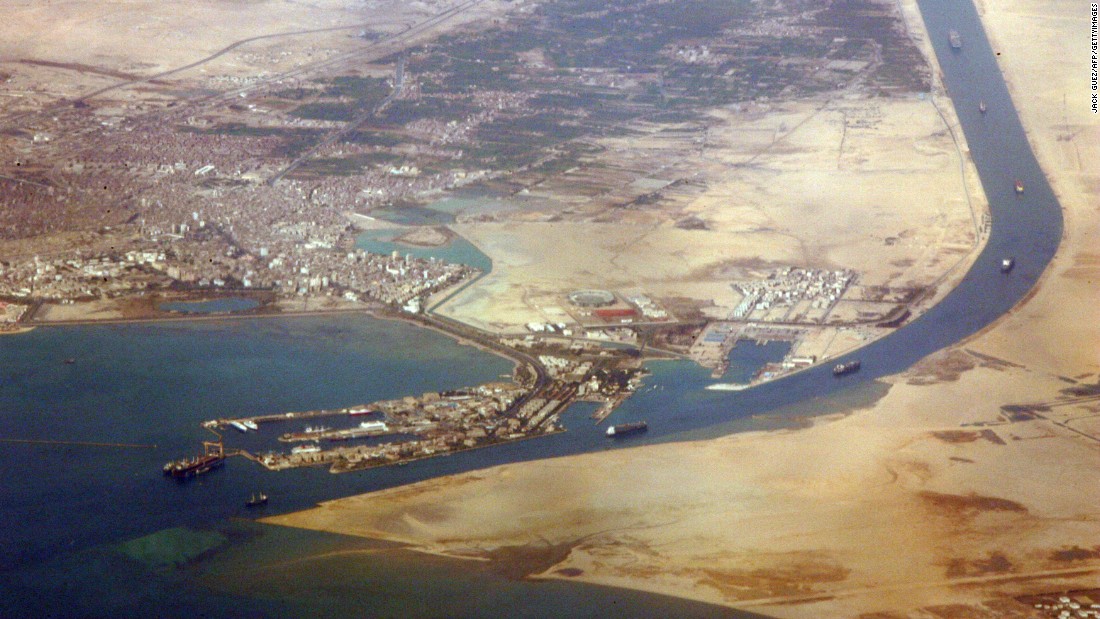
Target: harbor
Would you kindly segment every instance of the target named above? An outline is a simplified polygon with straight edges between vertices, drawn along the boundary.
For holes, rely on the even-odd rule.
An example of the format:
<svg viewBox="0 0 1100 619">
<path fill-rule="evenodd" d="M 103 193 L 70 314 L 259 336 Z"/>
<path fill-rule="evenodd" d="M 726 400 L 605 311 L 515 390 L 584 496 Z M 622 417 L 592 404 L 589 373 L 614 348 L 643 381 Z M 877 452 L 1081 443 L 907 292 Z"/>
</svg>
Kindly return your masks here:
<svg viewBox="0 0 1100 619">
<path fill-rule="evenodd" d="M 204 432 L 198 424 L 213 415 L 242 420 L 261 411 L 338 409 L 354 402 L 397 398 L 391 377 L 402 376 L 402 390 L 413 393 L 478 384 L 500 374 L 506 361 L 437 339 L 426 340 L 386 324 L 404 337 L 393 339 L 339 317 L 211 325 L 166 323 L 155 328 L 144 325 L 45 328 L 5 340 L 4 433 L 36 442 L 13 444 L 9 463 L 26 471 L 4 487 L 6 520 L 14 524 L 3 557 L 13 579 L 37 614 L 61 604 L 91 614 L 137 610 L 144 591 L 129 601 L 117 592 L 156 585 L 179 594 L 181 604 L 213 599 L 208 615 L 239 608 L 241 598 L 203 588 L 197 596 L 171 579 L 179 570 L 127 560 L 130 574 L 88 560 L 90 546 L 107 558 L 119 556 L 114 544 L 187 528 L 212 529 L 245 513 L 244 502 L 259 487 L 271 493 L 273 510 L 295 510 L 329 499 L 506 463 L 616 447 L 588 423 L 570 425 L 569 410 L 558 417 L 568 430 L 486 449 L 455 452 L 453 457 L 406 461 L 408 466 L 335 477 L 308 465 L 273 477 L 261 466 L 228 466 L 185 487 L 159 482 L 156 468 L 169 456 L 190 451 Z M 821 413 L 821 407 L 911 365 L 921 357 L 979 331 L 1013 307 L 1033 287 L 1062 234 L 1058 205 L 1033 160 L 971 5 L 954 6 L 931 0 L 921 2 L 974 156 L 990 196 L 995 217 L 993 238 L 971 273 L 934 311 L 859 353 L 865 368 L 845 381 L 834 380 L 824 365 L 780 381 L 732 394 L 697 393 L 708 380 L 695 368 L 669 361 L 647 381 L 647 388 L 610 413 L 612 423 L 647 416 L 650 431 L 620 445 L 689 439 L 692 432 L 727 424 L 791 404 L 802 417 Z M 66 438 L 66 431 L 102 444 L 161 446 L 134 450 L 121 460 L 105 448 L 66 444 L 63 458 L 36 445 L 49 437 Z M 962 67 L 945 57 L 947 24 L 963 31 L 967 49 L 956 57 L 978 65 L 960 82 Z M 327 540 L 305 549 L 281 538 L 273 551 L 281 564 L 313 555 Z M 390 574 L 416 571 L 368 553 L 362 553 L 363 567 Z M 237 570 L 226 570 L 227 579 L 253 569 L 265 549 L 246 545 Z M 978 93 L 991 103 L 985 116 L 995 131 L 984 132 L 976 125 Z M 999 273 L 998 260 L 1013 255 L 1019 263 L 1011 278 Z M 1027 197 L 1012 192 L 1014 174 L 1027 182 Z M 42 510 L 42 488 L 54 499 L 50 510 Z M 87 566 L 85 575 L 62 570 L 72 563 Z M 63 366 L 57 358 L 80 357 L 78 366 Z M 441 582 L 466 570 L 460 565 L 437 579 Z M 253 529 L 233 539 L 263 539 Z M 318 574 L 318 586 L 331 586 L 328 573 Z M 424 582 L 404 586 L 421 595 Z M 669 385 L 668 391 L 647 391 L 654 384 Z M 235 439 L 252 438 L 249 432 L 228 433 Z M 385 599 L 394 598 L 403 583 L 396 583 Z M 127 395 L 143 388 L 142 402 Z M 209 571 L 182 560 L 193 571 Z M 80 595 L 51 596 L 56 590 Z M 104 599 L 105 580 L 112 594 Z"/>
<path fill-rule="evenodd" d="M 450 455 L 456 452 L 560 433 L 559 415 L 577 401 L 602 404 L 594 415 L 598 424 L 639 387 L 644 370 L 636 353 L 628 349 L 606 349 L 590 344 L 533 340 L 521 341 L 523 351 L 512 348 L 515 365 L 511 380 L 381 400 L 344 407 L 219 418 L 201 422 L 202 427 L 218 436 L 217 442 L 205 441 L 203 454 L 165 464 L 165 474 L 177 478 L 190 478 L 214 470 L 229 456 L 239 455 L 272 471 L 306 467 L 328 467 L 329 472 L 338 473 L 389 465 L 403 465 L 413 460 Z M 264 437 L 263 449 L 225 448 L 224 437 L 252 434 Z"/>
</svg>

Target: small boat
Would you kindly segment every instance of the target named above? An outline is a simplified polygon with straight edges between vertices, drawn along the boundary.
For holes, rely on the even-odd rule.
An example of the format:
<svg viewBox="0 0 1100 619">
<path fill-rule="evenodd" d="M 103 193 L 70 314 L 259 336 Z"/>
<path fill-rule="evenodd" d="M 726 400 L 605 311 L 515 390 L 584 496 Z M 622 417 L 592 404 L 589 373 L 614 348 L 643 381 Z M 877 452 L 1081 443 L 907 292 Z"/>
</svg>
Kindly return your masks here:
<svg viewBox="0 0 1100 619">
<path fill-rule="evenodd" d="M 949 30 L 949 40 L 950 44 L 953 49 L 961 49 L 962 45 L 962 41 L 961 36 L 956 30 Z"/>
<path fill-rule="evenodd" d="M 984 100 L 980 100 L 978 108 L 980 113 L 984 114 L 987 110 L 987 106 Z"/>
<path fill-rule="evenodd" d="M 1004 258 L 1001 262 L 1001 272 L 1006 273 L 1010 272 L 1014 266 L 1014 258 L 1010 257 Z"/>
<path fill-rule="evenodd" d="M 1024 185 L 1020 179 L 1016 179 L 1014 186 L 1015 192 L 1018 194 L 1024 194 Z"/>
<path fill-rule="evenodd" d="M 268 498 L 266 494 L 260 493 L 258 494 L 253 494 L 251 498 L 245 503 L 246 507 L 259 507 L 267 504 Z"/>
<path fill-rule="evenodd" d="M 76 359 L 74 358 L 67 358 L 63 360 L 63 363 L 67 365 L 72 365 L 76 363 Z"/>
</svg>

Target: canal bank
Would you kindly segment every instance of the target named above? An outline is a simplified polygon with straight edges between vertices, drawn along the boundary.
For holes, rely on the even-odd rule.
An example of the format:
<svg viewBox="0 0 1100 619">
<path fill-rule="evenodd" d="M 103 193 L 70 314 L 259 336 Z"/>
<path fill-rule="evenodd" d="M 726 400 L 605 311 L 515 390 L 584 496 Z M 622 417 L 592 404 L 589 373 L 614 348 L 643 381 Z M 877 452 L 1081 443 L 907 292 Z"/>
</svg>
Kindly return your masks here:
<svg viewBox="0 0 1100 619">
<path fill-rule="evenodd" d="M 74 535 L 63 517 L 66 511 L 87 509 L 87 502 L 102 494 L 92 526 L 104 529 L 100 534 L 116 538 L 131 537 L 184 523 L 200 527 L 244 514 L 240 498 L 256 487 L 266 489 L 279 486 L 279 493 L 268 493 L 284 502 L 272 509 L 297 509 L 313 502 L 507 462 L 611 448 L 606 439 L 568 443 L 553 437 L 504 452 L 495 449 L 392 469 L 375 471 L 336 483 L 325 473 L 278 478 L 244 467 L 231 466 L 202 484 L 166 487 L 167 500 L 153 484 L 164 484 L 156 469 L 165 457 L 155 455 L 151 468 L 142 462 L 121 464 L 109 456 L 85 462 L 87 456 L 72 450 L 60 457 L 51 452 L 24 450 L 3 461 L 13 490 L 31 498 L 17 504 L 5 501 L 5 522 L 24 522 L 34 527 L 26 545 L 9 537 L 7 544 L 33 548 L 48 529 L 59 553 L 72 541 L 78 549 L 95 541 L 86 530 Z M 112 371 L 106 362 L 98 365 L 83 379 L 54 373 L 65 369 L 53 357 L 63 358 L 67 338 L 41 343 L 49 353 L 30 366 L 4 365 L 10 374 L 0 394 L 5 397 L 35 381 L 78 400 L 59 402 L 41 397 L 49 406 L 4 403 L 4 412 L 35 410 L 31 420 L 44 424 L 40 431 L 46 436 L 99 423 L 96 416 L 107 410 L 125 413 L 121 418 L 111 418 L 99 431 L 109 436 L 119 426 L 138 433 L 159 432 L 171 439 L 160 448 L 191 448 L 198 436 L 189 412 L 224 410 L 226 405 L 273 410 L 320 405 L 318 397 L 332 398 L 312 387 L 324 381 L 357 383 L 377 373 L 386 384 L 411 381 L 425 368 L 381 370 L 365 365 L 364 359 L 341 358 L 346 365 L 324 361 L 349 340 L 377 342 L 378 334 L 351 332 L 329 325 L 319 325 L 304 337 L 320 340 L 317 356 L 304 355 L 284 340 L 277 340 L 273 348 L 287 348 L 285 359 L 264 363 L 248 357 L 235 359 L 223 367 L 212 367 L 210 375 L 195 372 L 189 366 L 217 361 L 224 349 L 183 354 L 192 332 L 171 343 L 153 339 L 134 344 L 136 350 L 155 347 L 164 351 L 166 360 L 186 368 L 166 375 L 184 374 L 185 380 L 166 380 L 158 386 L 157 366 L 163 360 L 140 357 L 130 368 L 142 384 L 108 391 L 109 397 L 78 394 L 101 393 Z M 932 320 L 920 319 L 862 354 L 864 372 L 836 380 L 826 370 L 813 377 L 810 372 L 775 384 L 702 402 L 690 402 L 682 409 L 645 412 L 652 419 L 650 434 L 622 446 L 687 437 L 691 428 L 702 429 L 776 408 L 784 402 L 810 402 L 819 395 L 836 394 L 869 378 L 903 369 L 927 353 L 956 342 L 990 324 L 1027 294 L 1036 280 L 1003 278 L 997 266 L 1002 251 L 1011 250 L 1021 261 L 1021 273 L 1027 277 L 1047 247 L 1045 232 L 1034 237 L 1044 241 L 1029 254 L 1007 240 L 1015 220 L 1006 205 L 996 203 L 987 185 L 994 211 L 994 236 L 1003 243 L 998 251 L 984 251 L 970 276 L 975 280 L 951 294 L 944 303 L 952 303 Z M 215 371 L 238 366 L 260 376 L 271 374 L 276 377 L 241 393 Z M 65 591 L 59 583 L 53 590 L 42 583 L 68 578 L 63 569 L 47 570 L 29 581 L 25 602 L 34 604 L 33 593 L 44 591 Z M 256 350 L 255 331 L 219 335 L 247 350 Z M 277 374 L 285 366 L 304 366 L 310 363 L 320 364 L 317 375 L 285 376 Z M 273 550 L 299 559 L 309 553 L 276 541 Z M 172 422 L 153 429 L 146 406 L 151 406 Z M 460 369 L 485 362 L 464 354 L 450 361 Z M 391 341 L 380 341 L 380 356 L 400 349 Z M 5 428 L 6 434 L 26 430 L 24 418 Z M 430 376 L 432 389 L 440 388 L 438 377 L 451 375 L 449 369 Z M 95 476 L 80 474 L 83 464 L 102 465 L 94 467 Z M 95 353 L 107 359 L 118 350 L 105 347 Z M 40 506 L 47 501 L 52 508 L 43 523 Z M 103 586 L 101 582 L 84 582 L 88 592 Z M 277 324 L 263 327 L 277 332 L 293 328 Z M 136 513 L 149 515 L 139 523 L 127 521 Z M 1061 233 L 1056 202 L 1053 223 Z M 424 587 L 426 583 L 417 580 L 408 586 Z M 210 391 L 215 397 L 194 397 Z M 903 336 L 916 325 L 916 333 Z M 980 146 L 970 139 L 972 150 Z M 669 386 L 679 382 L 670 376 Z M 426 341 L 425 351 L 435 345 Z"/>
</svg>

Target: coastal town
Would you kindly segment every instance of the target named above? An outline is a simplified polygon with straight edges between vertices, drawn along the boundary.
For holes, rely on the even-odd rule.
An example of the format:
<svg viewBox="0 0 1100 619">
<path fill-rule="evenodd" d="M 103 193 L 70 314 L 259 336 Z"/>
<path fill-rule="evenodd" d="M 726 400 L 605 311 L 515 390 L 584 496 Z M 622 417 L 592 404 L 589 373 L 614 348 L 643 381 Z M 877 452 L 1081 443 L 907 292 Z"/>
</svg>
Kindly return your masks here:
<svg viewBox="0 0 1100 619">
<path fill-rule="evenodd" d="M 0 457 L 20 471 L 0 489 L 7 543 L 0 544 L 0 616 L 29 616 L 676 616 L 857 617 L 861 619 L 1065 619 L 1100 616 L 1100 488 L 1095 484 L 1100 422 L 1096 305 L 1099 142 L 1089 97 L 1087 37 L 1097 12 L 1065 0 L 371 0 L 197 0 L 191 3 L 18 0 L 5 5 L 0 37 Z"/>
</svg>

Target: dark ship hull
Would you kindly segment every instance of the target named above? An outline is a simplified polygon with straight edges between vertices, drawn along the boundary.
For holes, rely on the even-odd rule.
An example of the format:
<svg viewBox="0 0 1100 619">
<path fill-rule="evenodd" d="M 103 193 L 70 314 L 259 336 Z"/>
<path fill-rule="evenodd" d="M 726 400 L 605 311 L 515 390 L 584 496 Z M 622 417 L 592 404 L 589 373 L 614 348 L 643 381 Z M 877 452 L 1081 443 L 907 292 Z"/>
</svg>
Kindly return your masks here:
<svg viewBox="0 0 1100 619">
<path fill-rule="evenodd" d="M 622 424 L 609 427 L 607 431 L 607 437 L 620 437 L 640 433 L 647 431 L 648 427 L 647 423 L 643 421 L 642 422 L 638 422 Z"/>
<path fill-rule="evenodd" d="M 861 366 L 861 362 L 857 360 L 835 365 L 833 371 L 834 376 L 841 376 L 855 372 L 859 370 Z"/>
</svg>

